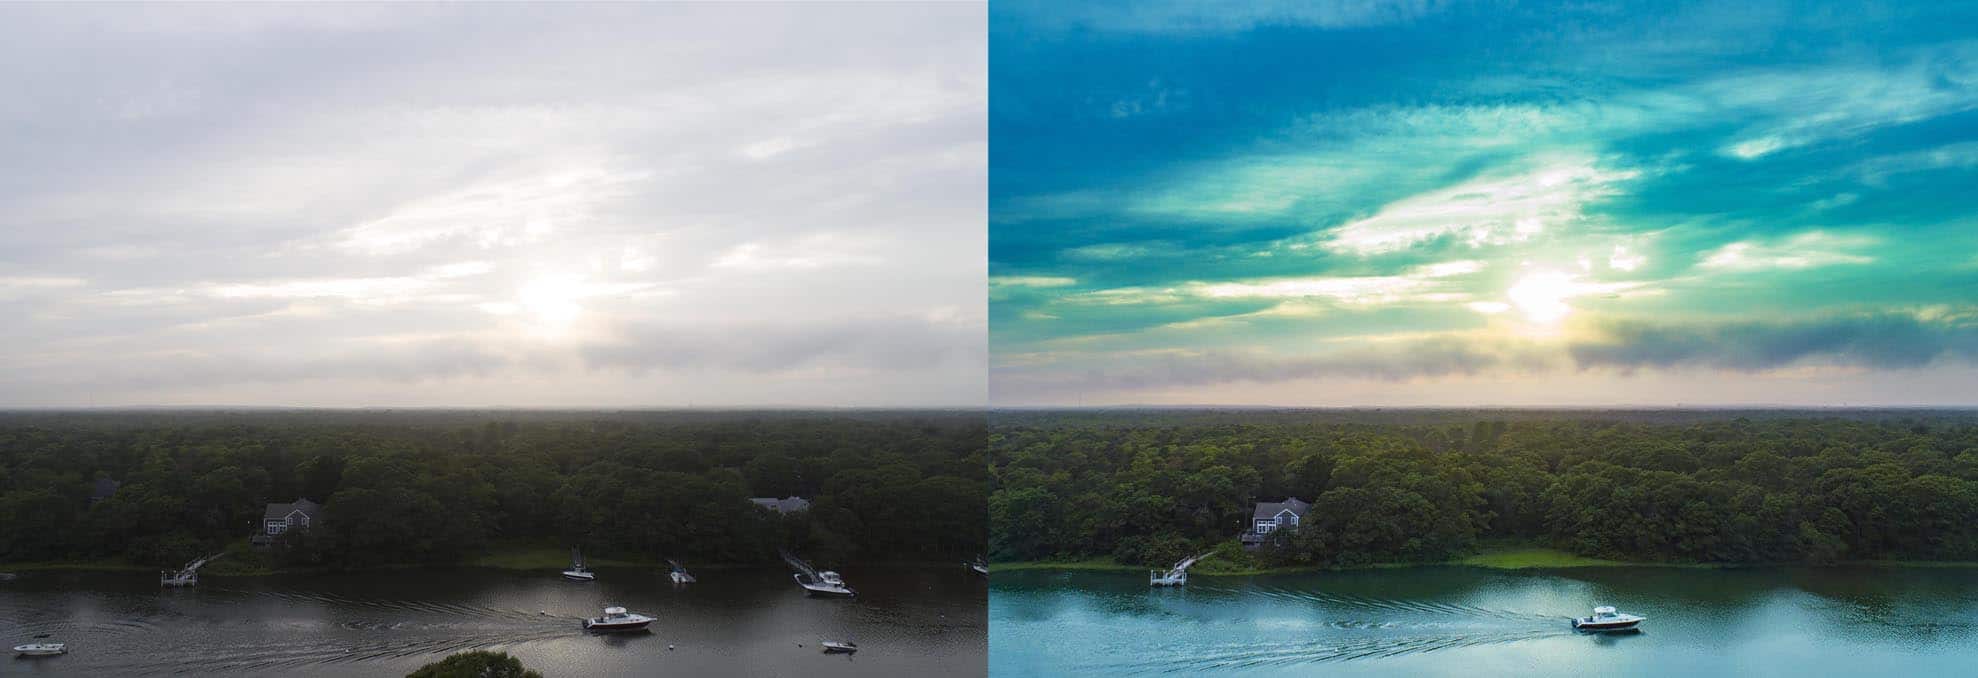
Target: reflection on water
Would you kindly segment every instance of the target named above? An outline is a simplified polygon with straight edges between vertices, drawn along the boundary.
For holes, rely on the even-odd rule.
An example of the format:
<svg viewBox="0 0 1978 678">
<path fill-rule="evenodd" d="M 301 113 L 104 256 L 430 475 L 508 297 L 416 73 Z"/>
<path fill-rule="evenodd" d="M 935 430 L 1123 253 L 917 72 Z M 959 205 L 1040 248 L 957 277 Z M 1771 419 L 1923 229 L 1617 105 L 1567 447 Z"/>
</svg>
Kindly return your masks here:
<svg viewBox="0 0 1978 678">
<path fill-rule="evenodd" d="M 160 590 L 153 575 L 91 573 L 36 573 L 0 586 L 0 639 L 10 646 L 43 634 L 70 645 L 69 656 L 13 661 L 0 668 L 39 675 L 220 674 L 310 676 L 398 676 L 446 654 L 471 648 L 508 651 L 548 675 L 622 675 L 676 672 L 681 675 L 868 675 L 872 673 L 982 675 L 985 659 L 984 582 L 963 568 L 846 568 L 861 594 L 855 601 L 806 598 L 783 570 L 706 570 L 695 585 L 673 585 L 662 570 L 601 569 L 598 583 L 565 582 L 553 572 L 536 573 L 469 570 L 234 578 L 204 577 L 197 588 Z M 580 621 L 612 603 L 660 618 L 646 632 L 597 634 L 581 630 Z M 817 642 L 848 639 L 861 645 L 858 655 L 824 655 Z"/>
<path fill-rule="evenodd" d="M 990 595 L 990 663 L 995 675 L 1231 674 L 1236 675 L 1436 675 L 1561 674 L 1594 671 L 1623 675 L 1824 675 L 1912 670 L 1965 676 L 1978 659 L 1978 569 L 1792 568 L 1731 569 L 1599 568 L 1527 572 L 1437 567 L 1257 577 L 1196 577 L 1187 589 L 1150 589 L 1135 575 L 1085 572 L 1023 572 L 998 574 Z M 1597 604 L 1612 604 L 1650 619 L 1633 633 L 1581 633 L 1568 622 Z"/>
</svg>

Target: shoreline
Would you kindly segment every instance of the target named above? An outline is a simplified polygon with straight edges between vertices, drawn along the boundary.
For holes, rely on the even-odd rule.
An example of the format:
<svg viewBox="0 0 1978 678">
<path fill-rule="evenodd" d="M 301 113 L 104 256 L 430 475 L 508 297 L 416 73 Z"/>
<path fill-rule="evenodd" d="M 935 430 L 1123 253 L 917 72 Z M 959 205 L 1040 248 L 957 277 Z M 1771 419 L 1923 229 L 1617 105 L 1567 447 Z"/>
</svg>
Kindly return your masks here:
<svg viewBox="0 0 1978 678">
<path fill-rule="evenodd" d="M 201 576 L 240 577 L 311 574 L 383 572 L 413 570 L 484 569 L 514 571 L 559 571 L 569 566 L 568 550 L 561 547 L 523 547 L 497 548 L 450 563 L 400 563 L 343 569 L 327 567 L 274 568 L 249 565 L 240 567 L 240 561 L 219 560 L 202 569 Z M 169 568 L 135 564 L 119 559 L 0 563 L 0 572 L 11 573 L 48 572 L 158 572 Z M 838 567 L 942 567 L 952 564 L 959 570 L 965 558 L 957 558 L 951 562 L 942 560 L 888 560 L 854 561 Z M 608 558 L 586 558 L 586 565 L 595 568 L 627 569 L 642 568 L 669 570 L 672 565 L 664 560 L 650 561 Z M 765 561 L 757 563 L 697 563 L 690 569 L 712 571 L 780 567 L 780 561 Z"/>
<path fill-rule="evenodd" d="M 1768 567 L 1836 568 L 1865 566 L 1899 568 L 1978 568 L 1978 561 L 1855 560 L 1821 564 L 1800 562 L 1744 563 L 1681 563 L 1621 561 L 1586 557 L 1555 549 L 1540 547 L 1520 547 L 1489 550 L 1451 560 L 1434 562 L 1394 562 L 1347 566 L 1322 566 L 1314 565 L 1256 568 L 1218 569 L 1210 559 L 1190 569 L 1189 576 L 1232 577 L 1437 567 L 1469 567 L 1506 571 L 1593 568 L 1638 567 L 1689 569 L 1730 569 Z M 1079 560 L 990 562 L 990 572 L 1045 571 L 1140 572 L 1158 568 L 1117 563 L 1108 555 Z"/>
</svg>

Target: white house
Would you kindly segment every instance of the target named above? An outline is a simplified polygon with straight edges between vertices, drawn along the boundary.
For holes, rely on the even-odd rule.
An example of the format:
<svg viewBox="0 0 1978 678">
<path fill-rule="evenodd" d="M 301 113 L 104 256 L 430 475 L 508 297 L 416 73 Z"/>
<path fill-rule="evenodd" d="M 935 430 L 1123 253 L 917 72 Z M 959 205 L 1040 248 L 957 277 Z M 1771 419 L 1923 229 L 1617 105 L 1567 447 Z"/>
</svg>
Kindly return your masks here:
<svg viewBox="0 0 1978 678">
<path fill-rule="evenodd" d="M 307 529 L 320 518 L 322 506 L 305 498 L 301 498 L 291 503 L 268 503 L 264 512 L 264 534 L 271 537 L 280 535 L 291 530 Z"/>
<path fill-rule="evenodd" d="M 1294 530 L 1299 527 L 1303 516 L 1310 510 L 1310 504 L 1294 497 L 1280 502 L 1258 502 L 1255 506 L 1251 523 L 1240 539 L 1245 548 L 1254 549 L 1266 542 L 1273 533 L 1282 530 Z"/>
</svg>

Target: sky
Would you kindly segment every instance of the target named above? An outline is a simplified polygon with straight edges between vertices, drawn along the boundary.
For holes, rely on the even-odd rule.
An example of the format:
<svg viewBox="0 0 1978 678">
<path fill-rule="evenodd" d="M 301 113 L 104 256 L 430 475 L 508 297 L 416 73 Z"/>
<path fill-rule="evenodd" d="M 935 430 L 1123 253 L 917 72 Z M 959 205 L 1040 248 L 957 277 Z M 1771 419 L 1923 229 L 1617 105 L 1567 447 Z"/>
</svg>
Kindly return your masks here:
<svg viewBox="0 0 1978 678">
<path fill-rule="evenodd" d="M 0 326 L 0 407 L 206 406 L 479 407 L 979 406 L 986 396 L 986 15 L 981 3 L 864 5 L 397 5 L 331 3 L 308 5 L 0 5 Z"/>
<path fill-rule="evenodd" d="M 1257 3 L 1235 7 L 1159 1 L 1084 5 L 1006 1 L 990 6 L 990 400 L 998 406 L 1165 404 L 1312 406 L 1978 406 L 1978 110 L 1978 5 L 1942 3 L 1570 3 L 1403 2 Z"/>
</svg>

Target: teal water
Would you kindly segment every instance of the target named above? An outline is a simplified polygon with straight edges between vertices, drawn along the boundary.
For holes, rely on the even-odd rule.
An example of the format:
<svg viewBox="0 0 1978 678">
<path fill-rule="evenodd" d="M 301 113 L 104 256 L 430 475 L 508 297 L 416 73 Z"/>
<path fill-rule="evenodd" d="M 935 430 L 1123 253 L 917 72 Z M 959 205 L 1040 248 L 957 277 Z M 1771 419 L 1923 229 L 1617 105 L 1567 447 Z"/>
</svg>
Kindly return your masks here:
<svg viewBox="0 0 1978 678">
<path fill-rule="evenodd" d="M 995 573 L 989 596 L 990 673 L 995 676 L 1115 675 L 1358 676 L 1599 675 L 1606 676 L 1838 676 L 1857 675 L 1978 676 L 1978 568 L 1583 568 L 1531 571 L 1505 571 L 1463 567 L 1427 567 L 1251 577 L 1194 577 L 1185 589 L 1149 589 L 1144 574 L 1034 571 Z M 1571 630 L 1567 619 L 1604 603 L 1650 618 L 1635 635 L 1583 634 Z"/>
</svg>

